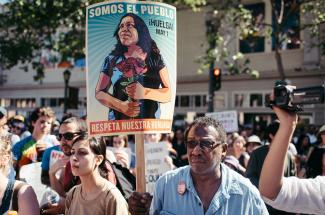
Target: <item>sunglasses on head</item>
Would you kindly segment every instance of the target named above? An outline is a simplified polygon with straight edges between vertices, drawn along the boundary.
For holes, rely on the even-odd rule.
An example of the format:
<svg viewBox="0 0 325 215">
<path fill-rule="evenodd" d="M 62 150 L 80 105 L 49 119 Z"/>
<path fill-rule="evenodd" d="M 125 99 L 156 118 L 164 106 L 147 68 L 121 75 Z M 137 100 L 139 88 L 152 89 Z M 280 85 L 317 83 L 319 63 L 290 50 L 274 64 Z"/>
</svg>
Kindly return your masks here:
<svg viewBox="0 0 325 215">
<path fill-rule="evenodd" d="M 192 140 L 190 140 L 186 142 L 187 147 L 194 149 L 198 144 L 202 150 L 211 150 L 215 148 L 223 142 L 219 141 L 217 142 L 210 140 L 202 140 L 198 141 Z"/>
<path fill-rule="evenodd" d="M 64 138 L 64 139 L 69 141 L 73 140 L 73 138 L 79 135 L 83 134 L 83 132 L 67 132 L 65 133 L 61 133 L 63 134 L 59 133 L 57 136 L 57 138 L 60 142 L 62 138 L 63 136 Z"/>
</svg>

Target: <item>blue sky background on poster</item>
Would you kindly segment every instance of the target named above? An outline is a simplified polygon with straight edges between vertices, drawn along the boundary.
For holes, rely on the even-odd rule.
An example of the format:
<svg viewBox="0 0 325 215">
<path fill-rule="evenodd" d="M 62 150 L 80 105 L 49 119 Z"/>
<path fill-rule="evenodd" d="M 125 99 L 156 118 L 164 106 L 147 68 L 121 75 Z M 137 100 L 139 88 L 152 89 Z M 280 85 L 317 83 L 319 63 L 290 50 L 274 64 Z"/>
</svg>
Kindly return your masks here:
<svg viewBox="0 0 325 215">
<path fill-rule="evenodd" d="M 168 107 L 174 108 L 174 104 L 176 88 L 176 11 L 169 7 L 146 2 L 141 4 L 137 3 L 120 2 L 112 2 L 97 4 L 88 8 L 88 18 L 87 47 L 88 85 L 91 89 L 88 89 L 88 100 L 92 110 L 97 110 L 94 112 L 88 110 L 89 117 L 93 120 L 102 120 L 107 119 L 108 108 L 100 104 L 95 98 L 95 89 L 98 79 L 101 67 L 105 58 L 112 50 L 116 44 L 116 39 L 113 35 L 122 16 L 130 11 L 135 13 L 141 17 L 147 25 L 152 38 L 156 42 L 167 67 L 169 74 L 170 83 L 173 94 L 171 102 L 165 104 L 161 104 L 161 108 L 162 112 L 161 117 L 163 119 L 172 118 L 173 113 L 170 111 L 164 111 L 169 109 Z"/>
</svg>

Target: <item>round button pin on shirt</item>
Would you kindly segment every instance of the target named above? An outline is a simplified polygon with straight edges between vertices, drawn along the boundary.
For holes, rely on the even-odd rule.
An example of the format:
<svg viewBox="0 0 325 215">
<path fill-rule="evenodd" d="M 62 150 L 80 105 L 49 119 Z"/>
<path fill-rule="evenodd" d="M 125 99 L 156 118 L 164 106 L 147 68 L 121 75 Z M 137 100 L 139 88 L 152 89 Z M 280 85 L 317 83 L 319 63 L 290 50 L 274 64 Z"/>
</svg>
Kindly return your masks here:
<svg viewBox="0 0 325 215">
<path fill-rule="evenodd" d="M 180 195 L 183 195 L 185 193 L 186 189 L 186 185 L 184 181 L 180 181 L 178 185 L 177 190 Z"/>
</svg>

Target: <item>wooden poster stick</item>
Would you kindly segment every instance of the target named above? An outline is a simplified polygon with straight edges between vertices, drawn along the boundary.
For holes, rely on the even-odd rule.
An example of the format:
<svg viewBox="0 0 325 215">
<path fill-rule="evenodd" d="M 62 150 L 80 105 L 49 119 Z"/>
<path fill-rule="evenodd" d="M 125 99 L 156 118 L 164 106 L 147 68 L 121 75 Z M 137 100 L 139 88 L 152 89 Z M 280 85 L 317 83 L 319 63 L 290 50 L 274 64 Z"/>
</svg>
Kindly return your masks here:
<svg viewBox="0 0 325 215">
<path fill-rule="evenodd" d="M 144 134 L 135 134 L 135 139 L 136 157 L 136 190 L 139 192 L 145 192 L 146 190 L 145 171 L 145 166 L 144 147 Z"/>
</svg>

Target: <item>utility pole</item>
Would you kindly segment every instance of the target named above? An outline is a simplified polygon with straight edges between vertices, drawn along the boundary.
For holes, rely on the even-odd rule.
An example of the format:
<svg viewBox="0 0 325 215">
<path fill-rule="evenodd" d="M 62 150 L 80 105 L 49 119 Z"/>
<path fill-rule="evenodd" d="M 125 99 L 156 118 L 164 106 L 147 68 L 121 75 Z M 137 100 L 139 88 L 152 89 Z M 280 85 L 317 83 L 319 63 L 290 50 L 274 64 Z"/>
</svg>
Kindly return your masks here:
<svg viewBox="0 0 325 215">
<path fill-rule="evenodd" d="M 206 18 L 205 25 L 206 23 L 206 32 L 209 44 L 209 48 L 212 49 L 214 49 L 216 45 L 216 43 L 215 38 L 211 36 L 215 32 L 215 28 L 213 24 L 213 20 L 212 11 L 211 11 L 207 13 Z M 208 106 L 208 112 L 213 112 L 214 110 L 214 88 L 213 84 L 214 72 L 214 62 L 212 62 L 210 63 L 209 72 L 209 87 Z"/>
<path fill-rule="evenodd" d="M 70 70 L 66 69 L 63 73 L 64 83 L 64 108 L 63 112 L 64 114 L 67 113 L 68 103 L 67 105 L 68 101 L 68 92 L 69 82 L 71 75 L 71 74 Z"/>
</svg>

